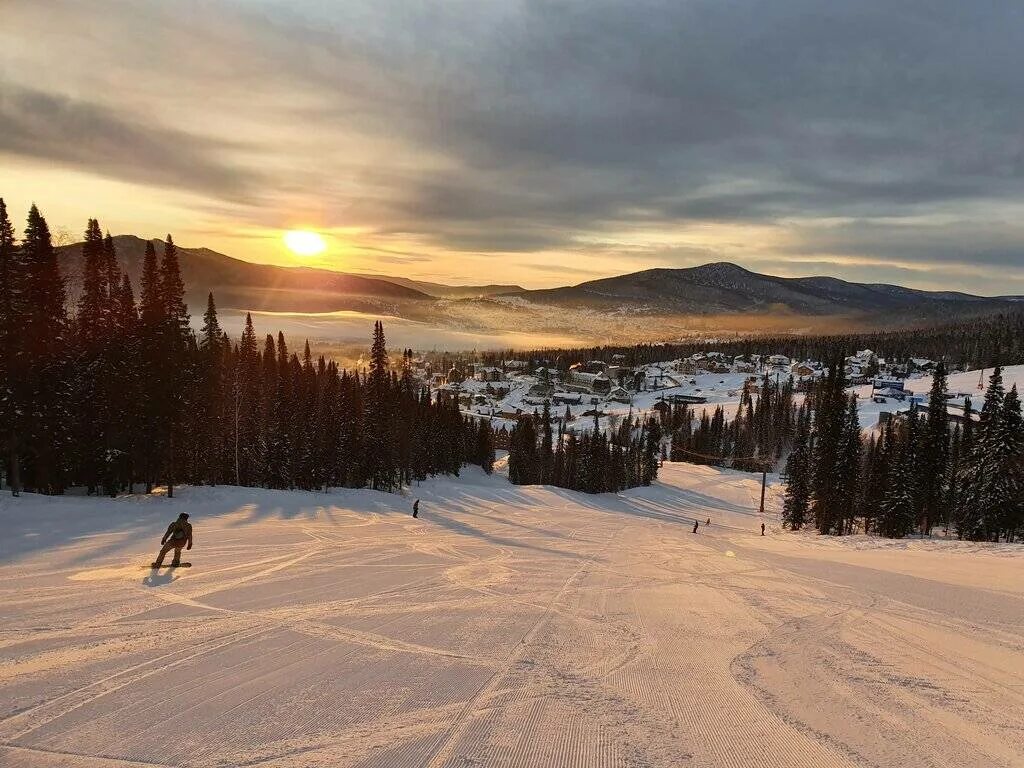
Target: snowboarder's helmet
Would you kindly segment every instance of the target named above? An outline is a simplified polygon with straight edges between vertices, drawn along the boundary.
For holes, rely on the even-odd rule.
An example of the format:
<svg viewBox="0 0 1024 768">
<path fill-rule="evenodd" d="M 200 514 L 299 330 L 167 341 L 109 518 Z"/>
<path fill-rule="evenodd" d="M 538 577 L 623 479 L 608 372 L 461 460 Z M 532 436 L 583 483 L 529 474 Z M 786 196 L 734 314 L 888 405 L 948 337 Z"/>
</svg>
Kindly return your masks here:
<svg viewBox="0 0 1024 768">
<path fill-rule="evenodd" d="M 179 515 L 179 519 L 188 519 L 189 515 L 186 513 L 180 513 Z"/>
</svg>

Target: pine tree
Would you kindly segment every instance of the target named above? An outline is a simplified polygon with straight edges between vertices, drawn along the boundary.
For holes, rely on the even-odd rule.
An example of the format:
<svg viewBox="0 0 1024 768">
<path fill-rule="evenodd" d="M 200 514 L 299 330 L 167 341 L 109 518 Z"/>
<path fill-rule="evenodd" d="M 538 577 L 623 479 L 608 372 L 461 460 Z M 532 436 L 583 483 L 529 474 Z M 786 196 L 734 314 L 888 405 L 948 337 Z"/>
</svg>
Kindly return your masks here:
<svg viewBox="0 0 1024 768">
<path fill-rule="evenodd" d="M 539 452 L 539 480 L 541 484 L 553 484 L 553 466 L 554 460 L 552 444 L 553 437 L 549 401 L 545 400 L 543 404 L 541 438 Z"/>
<path fill-rule="evenodd" d="M 222 334 L 222 330 L 219 324 L 213 293 L 211 291 L 208 295 L 208 301 L 207 308 L 204 314 L 204 324 L 201 330 L 199 346 L 202 351 L 209 355 L 215 354 L 219 347 Z M 251 330 L 251 316 L 249 320 Z"/>
<path fill-rule="evenodd" d="M 76 322 L 77 335 L 81 344 L 91 351 L 98 344 L 103 333 L 104 319 L 103 315 L 107 297 L 104 267 L 104 247 L 103 238 L 97 219 L 89 219 L 82 248 L 82 291 L 78 303 Z"/>
<path fill-rule="evenodd" d="M 787 460 L 785 472 L 787 482 L 783 510 L 783 522 L 793 530 L 799 530 L 807 523 L 810 505 L 812 470 L 810 464 L 811 453 L 810 438 L 811 421 L 809 411 L 805 409 L 797 422 L 796 432 L 792 449 Z"/>
<path fill-rule="evenodd" d="M 922 531 L 929 535 L 935 521 L 944 519 L 943 503 L 945 498 L 944 487 L 946 477 L 949 447 L 949 421 L 947 409 L 947 383 L 944 363 L 939 361 L 934 372 L 926 420 L 922 436 L 921 457 L 919 469 L 920 507 L 919 517 Z"/>
<path fill-rule="evenodd" d="M 23 375 L 22 358 L 19 353 L 20 299 L 19 291 L 22 279 L 17 257 L 13 223 L 9 218 L 4 200 L 0 197 L 0 453 L 4 458 L 8 485 L 15 496 L 20 494 L 20 459 L 18 443 L 18 434 L 22 427 L 17 405 L 19 393 L 16 384 Z"/>
<path fill-rule="evenodd" d="M 839 474 L 847 470 L 843 448 L 843 439 L 847 422 L 847 403 L 845 393 L 844 365 L 841 355 L 830 366 L 827 376 L 816 394 L 817 401 L 814 424 L 814 447 L 812 462 L 814 468 L 811 509 L 817 530 L 823 534 L 840 534 L 843 530 L 843 511 L 848 500 L 840 494 L 851 485 Z"/>
<path fill-rule="evenodd" d="M 860 501 L 860 515 L 863 521 L 865 534 L 874 531 L 883 513 L 883 508 L 888 488 L 889 477 L 892 470 L 891 463 L 893 451 L 893 431 L 891 425 L 883 428 L 879 440 L 873 442 L 867 454 L 863 471 L 864 485 Z"/>
<path fill-rule="evenodd" d="M 842 431 L 835 476 L 835 495 L 838 503 L 840 532 L 849 534 L 853 532 L 854 519 L 857 509 L 857 493 L 860 486 L 860 477 L 862 446 L 861 432 L 858 415 L 856 394 L 850 394 Z"/>
<path fill-rule="evenodd" d="M 57 493 L 63 490 L 68 426 L 71 422 L 67 407 L 67 380 L 64 374 L 67 362 L 65 292 L 48 225 L 34 204 L 30 210 L 20 253 L 20 270 L 22 270 L 20 328 L 21 347 L 26 363 L 23 376 L 19 374 L 20 396 L 16 395 L 17 406 L 23 413 L 25 445 L 32 447 L 26 456 L 26 485 L 46 493 Z"/>
<path fill-rule="evenodd" d="M 1001 366 L 996 366 L 991 374 L 986 392 L 976 435 L 972 436 L 972 449 L 964 464 L 957 524 L 958 534 L 961 538 L 976 540 L 991 538 L 1002 511 L 999 474 L 1002 469 L 998 444 L 1002 432 L 1001 423 L 1005 395 Z"/>
<path fill-rule="evenodd" d="M 916 518 L 917 508 L 914 492 L 914 448 L 916 437 L 916 414 L 911 413 L 905 432 L 892 448 L 889 477 L 878 523 L 879 532 L 884 536 L 891 538 L 902 538 L 911 532 Z"/>
<path fill-rule="evenodd" d="M 1004 398 L 998 426 L 993 432 L 990 443 L 997 469 L 991 491 L 993 506 L 1001 511 L 995 518 L 994 537 L 997 541 L 1001 534 L 1006 542 L 1012 541 L 1024 523 L 1024 423 L 1021 412 L 1021 404 L 1016 385 L 1013 385 Z"/>
<path fill-rule="evenodd" d="M 191 374 L 188 350 L 191 339 L 190 320 L 184 300 L 184 284 L 181 277 L 177 249 L 170 234 L 165 239 L 163 255 L 160 264 L 158 293 L 161 310 L 162 327 L 158 331 L 160 381 L 165 385 L 160 415 L 161 429 L 166 437 L 166 478 L 169 498 L 173 496 L 179 458 L 176 449 L 185 401 L 183 383 Z"/>
</svg>

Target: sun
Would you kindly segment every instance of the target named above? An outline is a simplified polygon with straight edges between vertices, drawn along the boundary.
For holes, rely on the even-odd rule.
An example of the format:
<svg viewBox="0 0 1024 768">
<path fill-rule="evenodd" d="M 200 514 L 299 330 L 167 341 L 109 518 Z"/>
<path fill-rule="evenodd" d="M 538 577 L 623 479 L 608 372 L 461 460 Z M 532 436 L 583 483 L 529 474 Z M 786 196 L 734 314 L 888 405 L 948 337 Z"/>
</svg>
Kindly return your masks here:
<svg viewBox="0 0 1024 768">
<path fill-rule="evenodd" d="M 286 232 L 283 236 L 283 240 L 290 251 L 297 255 L 304 256 L 312 256 L 323 252 L 327 247 L 324 238 L 317 232 L 305 230 L 292 230 Z"/>
</svg>

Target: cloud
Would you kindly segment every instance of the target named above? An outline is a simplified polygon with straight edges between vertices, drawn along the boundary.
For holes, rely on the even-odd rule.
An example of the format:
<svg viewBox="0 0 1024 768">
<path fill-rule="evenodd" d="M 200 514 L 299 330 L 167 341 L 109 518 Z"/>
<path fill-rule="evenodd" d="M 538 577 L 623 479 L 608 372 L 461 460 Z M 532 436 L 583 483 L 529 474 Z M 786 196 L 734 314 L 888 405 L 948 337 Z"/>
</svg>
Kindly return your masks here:
<svg viewBox="0 0 1024 768">
<path fill-rule="evenodd" d="M 615 243 L 651 236 L 650 248 L 621 248 L 621 272 L 648 266 L 652 254 L 689 263 L 695 251 L 756 264 L 826 262 L 831 255 L 936 268 L 975 264 L 979 288 L 1022 255 L 1024 236 L 1013 222 L 1024 200 L 1024 68 L 1019 67 L 1024 16 L 1015 2 L 967 3 L 957 0 L 894 4 L 887 0 L 824 4 L 817 0 L 642 0 L 628 4 L 609 0 L 410 3 L 399 0 L 357 0 L 333 5 L 305 0 L 225 0 L 138 5 L 107 2 L 73 3 L 56 0 L 46 14 L 28 0 L 14 0 L 10 35 L 0 50 L 16 51 L 5 70 L 15 88 L 2 101 L 3 150 L 145 183 L 194 190 L 229 201 L 219 216 L 277 226 L 286 210 L 314 208 L 327 227 L 355 226 L 384 244 L 402 237 L 438 257 L 480 254 L 503 266 L 505 254 L 573 253 L 574 269 L 609 269 Z M 59 35 L 65 55 L 57 59 L 17 40 Z M 552 271 L 525 258 L 520 265 L 550 282 Z M 768 227 L 785 233 L 769 244 L 758 238 Z"/>
<path fill-rule="evenodd" d="M 0 152 L 62 164 L 104 176 L 148 185 L 177 188 L 233 200 L 242 200 L 259 176 L 254 170 L 230 163 L 228 156 L 236 148 L 228 143 L 128 118 L 95 104 L 0 82 Z"/>
</svg>

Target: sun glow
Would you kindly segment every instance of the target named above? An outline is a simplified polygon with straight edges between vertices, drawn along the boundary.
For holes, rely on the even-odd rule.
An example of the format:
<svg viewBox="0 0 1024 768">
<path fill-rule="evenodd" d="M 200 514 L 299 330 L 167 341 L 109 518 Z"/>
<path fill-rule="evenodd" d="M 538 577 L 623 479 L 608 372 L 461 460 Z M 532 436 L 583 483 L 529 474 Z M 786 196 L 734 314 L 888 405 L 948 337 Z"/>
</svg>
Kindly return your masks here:
<svg viewBox="0 0 1024 768">
<path fill-rule="evenodd" d="M 304 230 L 292 230 L 285 233 L 283 237 L 286 247 L 295 254 L 301 256 L 312 256 L 323 252 L 326 248 L 326 243 L 322 236 L 316 232 Z"/>
</svg>

